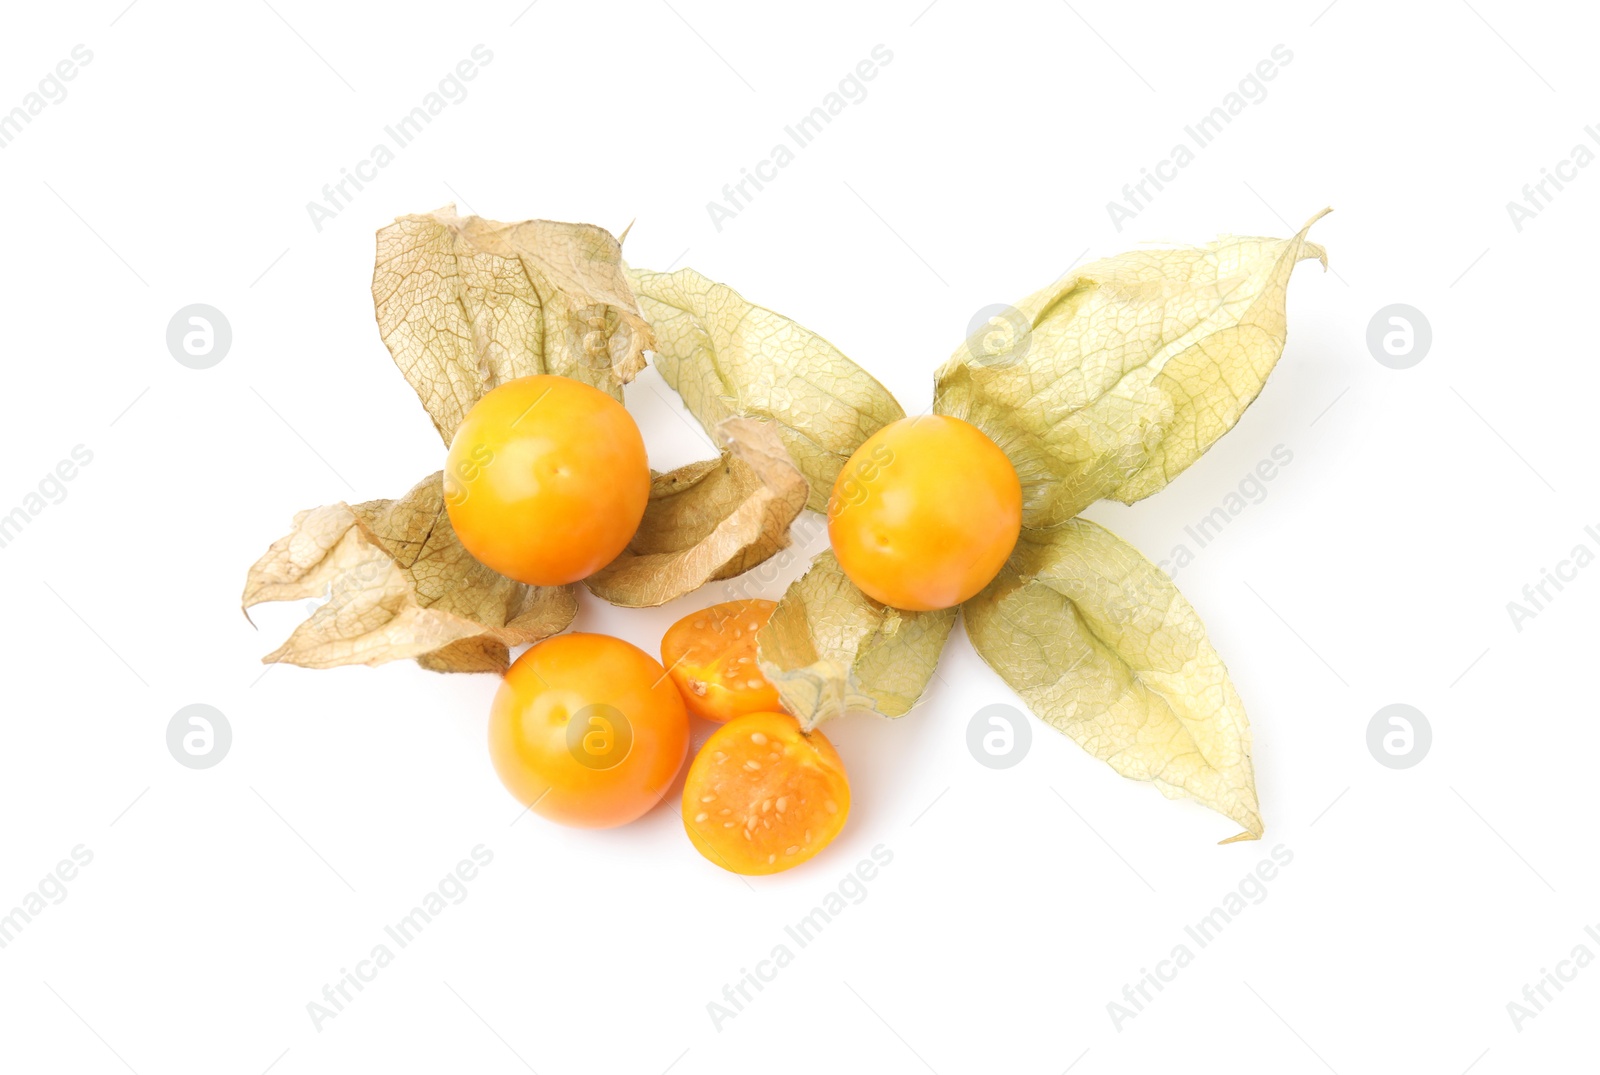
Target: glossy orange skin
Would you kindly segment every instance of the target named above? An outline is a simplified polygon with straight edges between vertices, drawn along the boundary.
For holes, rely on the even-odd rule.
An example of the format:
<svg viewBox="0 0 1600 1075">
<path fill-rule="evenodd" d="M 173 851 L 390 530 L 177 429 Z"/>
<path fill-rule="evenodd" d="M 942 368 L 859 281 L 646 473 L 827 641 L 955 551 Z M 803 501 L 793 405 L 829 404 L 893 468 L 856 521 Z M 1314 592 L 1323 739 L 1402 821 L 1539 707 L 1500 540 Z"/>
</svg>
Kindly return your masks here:
<svg viewBox="0 0 1600 1075">
<path fill-rule="evenodd" d="M 1020 533 L 1023 495 L 1016 471 L 1002 450 L 975 426 L 956 418 L 931 415 L 901 420 L 884 427 L 862 444 L 838 476 L 829 503 L 829 537 L 835 555 L 843 571 L 862 591 L 883 604 L 906 610 L 921 611 L 948 608 L 970 598 L 990 582 L 1008 558 Z"/>
<path fill-rule="evenodd" d="M 706 859 L 734 873 L 760 876 L 780 872 L 805 862 L 827 846 L 843 828 L 849 812 L 850 790 L 844 767 L 835 749 L 819 731 L 803 734 L 795 718 L 786 713 L 768 712 L 738 716 L 714 732 L 691 763 L 682 798 L 682 817 L 691 842 Z"/>
<path fill-rule="evenodd" d="M 753 599 L 719 603 L 684 617 L 667 630 L 661 642 L 662 661 L 692 714 L 721 724 L 743 714 L 781 709 L 778 691 L 761 672 L 756 659 L 756 632 L 766 624 L 777 604 L 769 600 Z"/>
<path fill-rule="evenodd" d="M 644 815 L 662 799 L 686 759 L 690 723 L 678 692 L 653 657 L 623 640 L 598 634 L 574 633 L 555 636 L 531 647 L 509 669 L 492 705 L 488 734 L 491 759 L 502 782 L 517 799 L 545 818 L 574 827 L 607 828 L 626 824 Z"/>
<path fill-rule="evenodd" d="M 458 429 L 449 449 L 444 474 L 445 499 L 450 520 L 464 547 L 483 564 L 508 577 L 533 585 L 561 585 L 587 577 L 622 553 L 638 528 L 650 491 L 650 475 L 642 435 L 628 411 L 604 392 L 570 378 L 539 374 L 506 382 L 479 399 Z"/>
</svg>

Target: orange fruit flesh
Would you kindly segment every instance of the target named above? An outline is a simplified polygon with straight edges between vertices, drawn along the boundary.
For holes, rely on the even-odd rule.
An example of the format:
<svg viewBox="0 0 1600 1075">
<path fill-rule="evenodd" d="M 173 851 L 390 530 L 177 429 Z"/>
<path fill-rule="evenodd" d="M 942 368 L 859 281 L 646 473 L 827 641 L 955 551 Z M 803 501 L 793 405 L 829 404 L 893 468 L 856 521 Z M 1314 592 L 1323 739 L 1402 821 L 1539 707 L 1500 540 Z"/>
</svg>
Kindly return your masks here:
<svg viewBox="0 0 1600 1075">
<path fill-rule="evenodd" d="M 755 713 L 733 719 L 712 735 L 694 760 L 685 785 L 682 808 L 685 826 L 692 843 L 706 859 L 735 873 L 757 875 L 777 873 L 803 863 L 825 848 L 844 827 L 850 803 L 848 780 L 837 752 L 819 731 L 804 735 L 793 717 L 785 713 Z"/>
<path fill-rule="evenodd" d="M 721 603 L 686 616 L 671 627 L 662 639 L 662 661 L 680 690 L 689 712 L 719 724 L 748 713 L 779 710 L 780 702 L 776 688 L 763 675 L 757 662 L 756 633 L 765 625 L 776 605 L 773 601 L 755 599 Z"/>
</svg>

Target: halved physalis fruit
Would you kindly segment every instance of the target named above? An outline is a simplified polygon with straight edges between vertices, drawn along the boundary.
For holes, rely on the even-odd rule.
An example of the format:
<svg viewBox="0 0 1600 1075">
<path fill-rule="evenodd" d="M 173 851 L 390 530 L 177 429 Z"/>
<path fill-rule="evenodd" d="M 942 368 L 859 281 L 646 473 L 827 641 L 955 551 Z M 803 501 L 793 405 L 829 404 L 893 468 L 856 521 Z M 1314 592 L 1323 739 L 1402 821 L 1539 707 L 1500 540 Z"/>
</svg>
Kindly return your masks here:
<svg viewBox="0 0 1600 1075">
<path fill-rule="evenodd" d="M 771 600 L 750 599 L 721 603 L 690 614 L 673 625 L 662 638 L 662 661 L 679 689 L 690 712 L 705 719 L 721 723 L 749 713 L 779 710 L 780 702 L 776 688 L 763 676 L 756 659 L 756 634 L 766 623 L 776 606 Z"/>
<path fill-rule="evenodd" d="M 732 872 L 749 875 L 775 874 L 804 862 L 826 847 L 843 828 L 851 805 L 848 780 L 838 753 L 820 732 L 803 733 L 794 717 L 786 713 L 764 712 L 736 717 L 712 734 L 691 764 L 682 799 L 683 820 L 691 842 L 706 859 Z"/>
</svg>

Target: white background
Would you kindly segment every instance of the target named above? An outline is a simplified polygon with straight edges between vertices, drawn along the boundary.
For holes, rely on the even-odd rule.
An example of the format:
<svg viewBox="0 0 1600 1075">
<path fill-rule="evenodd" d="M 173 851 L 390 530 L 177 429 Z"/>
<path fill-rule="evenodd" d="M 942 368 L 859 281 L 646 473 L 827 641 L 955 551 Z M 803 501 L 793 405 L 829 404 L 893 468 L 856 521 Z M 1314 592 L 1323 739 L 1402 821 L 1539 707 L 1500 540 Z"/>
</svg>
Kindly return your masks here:
<svg viewBox="0 0 1600 1075">
<path fill-rule="evenodd" d="M 706 0 L 370 5 L 116 1 L 17 8 L 0 38 L 0 110 L 9 109 L 80 42 L 94 59 L 0 156 L 6 378 L 0 514 L 82 443 L 94 459 L 0 556 L 7 677 L 0 759 L 0 911 L 23 899 L 79 843 L 94 859 L 0 954 L 0 1069 L 135 1072 L 909 1072 L 1505 1072 L 1592 1067 L 1600 969 L 1587 968 L 1519 1031 L 1506 1007 L 1600 923 L 1592 783 L 1599 737 L 1590 693 L 1600 570 L 1584 572 L 1518 632 L 1505 607 L 1600 523 L 1592 485 L 1594 235 L 1600 169 L 1588 168 L 1518 232 L 1505 204 L 1589 137 L 1595 27 L 1578 5 L 1431 2 L 1170 4 L 1043 0 L 749 5 Z M 747 883 L 696 856 L 672 807 L 598 835 L 522 818 L 490 769 L 483 736 L 493 677 L 439 677 L 402 664 L 319 672 L 259 665 L 305 611 L 300 604 L 238 614 L 243 572 L 303 507 L 399 494 L 441 463 L 442 445 L 376 336 L 369 293 L 374 229 L 451 201 L 492 219 L 553 218 L 624 228 L 634 265 L 690 265 L 826 335 L 918 412 L 975 310 L 1024 296 L 1074 263 L 1156 241 L 1286 233 L 1317 210 L 1334 273 L 1304 263 L 1290 287 L 1290 342 L 1270 385 L 1237 428 L 1167 490 L 1138 506 L 1097 505 L 1088 513 L 1160 560 L 1278 444 L 1294 461 L 1176 580 L 1205 620 L 1251 714 L 1266 842 L 1216 847 L 1230 823 L 1118 776 L 1042 724 L 1019 767 L 993 772 L 968 755 L 965 726 L 981 705 L 1015 700 L 955 632 L 925 705 L 898 722 L 855 719 L 827 728 L 849 767 L 856 804 L 843 837 L 804 869 Z M 341 1014 L 317 1029 L 305 1008 L 479 843 L 494 863 Z M 481 42 L 495 57 L 452 106 L 319 233 L 307 205 Z M 1294 56 L 1254 103 L 1119 234 L 1105 208 L 1280 43 Z M 705 210 L 879 43 L 894 55 L 855 103 L 719 233 Z M 1294 862 L 1138 1016 L 1117 1026 L 1107 1008 L 1280 842 Z M 740 1013 L 717 1028 L 706 1009 L 880 843 L 894 861 Z M 627 392 L 660 469 L 709 453 L 652 371 Z M 1364 741 L 1373 712 L 1395 701 L 1420 707 L 1434 729 L 1431 753 L 1407 771 L 1379 766 Z M 170 716 L 197 701 L 226 713 L 234 744 L 216 769 L 181 768 L 164 745 Z M 166 351 L 168 318 L 196 301 L 224 311 L 234 344 L 215 369 L 187 370 Z M 1364 343 L 1373 312 L 1402 301 L 1432 322 L 1432 351 L 1412 370 L 1382 367 Z M 585 601 L 577 623 L 655 649 L 664 627 L 717 592 L 644 613 Z"/>
</svg>

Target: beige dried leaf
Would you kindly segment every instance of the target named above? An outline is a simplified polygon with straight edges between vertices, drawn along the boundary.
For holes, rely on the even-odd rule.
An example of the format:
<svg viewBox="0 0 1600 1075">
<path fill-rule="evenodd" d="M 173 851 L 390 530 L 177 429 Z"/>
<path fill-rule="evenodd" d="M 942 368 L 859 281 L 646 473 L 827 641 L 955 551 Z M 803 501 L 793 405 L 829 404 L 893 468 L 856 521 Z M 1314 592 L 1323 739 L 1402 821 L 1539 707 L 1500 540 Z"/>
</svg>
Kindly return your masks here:
<svg viewBox="0 0 1600 1075">
<path fill-rule="evenodd" d="M 763 673 L 777 688 L 785 707 L 809 731 L 825 720 L 860 710 L 888 717 L 901 717 L 915 705 L 927 687 L 958 611 L 954 608 L 930 612 L 908 612 L 884 606 L 861 592 L 845 575 L 830 550 L 818 555 L 804 576 L 792 583 L 758 636 L 758 660 Z"/>
<path fill-rule="evenodd" d="M 776 423 L 781 441 L 810 484 L 808 507 L 825 511 L 837 475 L 857 447 L 881 427 L 905 416 L 902 408 L 879 382 L 821 337 L 785 317 L 746 301 L 736 292 L 689 269 L 661 273 L 629 268 L 627 276 L 656 338 L 654 365 L 708 432 L 730 417 L 760 418 Z"/>
<path fill-rule="evenodd" d="M 518 377 L 544 373 L 575 378 L 622 399 L 621 387 L 644 366 L 644 353 L 653 340 L 622 271 L 620 245 L 608 231 L 592 225 L 533 220 L 510 224 L 456 215 L 452 204 L 432 213 L 404 216 L 379 231 L 372 289 L 380 335 L 447 445 L 472 404 L 493 388 Z"/>
<path fill-rule="evenodd" d="M 716 431 L 726 448 L 719 459 L 693 463 L 669 473 L 654 476 L 645 515 L 626 552 L 585 582 L 594 593 L 612 603 L 629 607 L 657 606 L 690 592 L 709 581 L 733 577 L 761 563 L 789 544 L 789 528 L 806 503 L 807 485 L 770 423 L 741 418 L 725 421 Z"/>
<path fill-rule="evenodd" d="M 509 647 L 538 641 L 567 628 L 578 611 L 572 587 L 531 587 L 500 576 L 471 557 L 456 538 L 444 505 L 441 474 L 433 474 L 397 500 L 377 500 L 353 505 L 338 503 L 298 513 L 291 533 L 279 539 L 249 571 L 242 600 L 245 610 L 262 602 L 328 597 L 265 661 L 321 668 L 413 658 L 432 671 L 504 671 L 509 664 Z"/>
<path fill-rule="evenodd" d="M 1168 577 L 1127 543 L 1089 520 L 1076 519 L 1052 530 L 1025 530 L 1009 564 L 989 587 L 964 605 L 966 629 L 977 653 L 1025 700 L 1034 713 L 1126 777 L 1153 782 L 1166 796 L 1192 798 L 1245 827 L 1238 839 L 1259 838 L 1263 831 L 1252 768 L 1250 729 L 1240 699 L 1199 618 Z"/>
<path fill-rule="evenodd" d="M 1326 264 L 1326 253 L 1305 236 L 1321 212 L 1291 239 L 1226 238 L 1205 246 L 1131 252 L 1090 264 L 1020 302 L 1012 314 L 960 347 L 937 375 L 934 410 L 975 423 L 1006 451 L 1023 481 L 1025 526 L 1059 525 L 1102 496 L 1132 503 L 1164 487 L 1234 425 L 1260 392 L 1283 350 L 1286 337 L 1285 299 L 1290 275 L 1297 261 L 1314 257 Z"/>
</svg>

